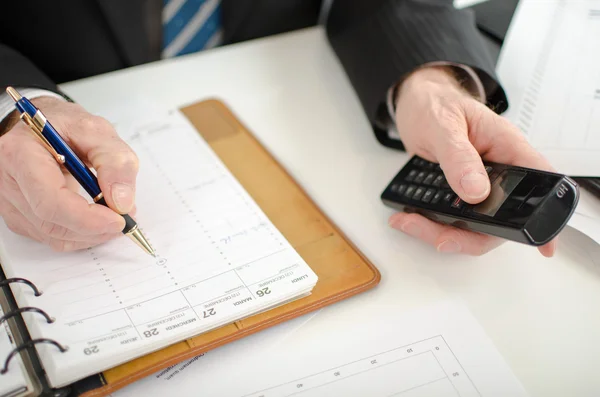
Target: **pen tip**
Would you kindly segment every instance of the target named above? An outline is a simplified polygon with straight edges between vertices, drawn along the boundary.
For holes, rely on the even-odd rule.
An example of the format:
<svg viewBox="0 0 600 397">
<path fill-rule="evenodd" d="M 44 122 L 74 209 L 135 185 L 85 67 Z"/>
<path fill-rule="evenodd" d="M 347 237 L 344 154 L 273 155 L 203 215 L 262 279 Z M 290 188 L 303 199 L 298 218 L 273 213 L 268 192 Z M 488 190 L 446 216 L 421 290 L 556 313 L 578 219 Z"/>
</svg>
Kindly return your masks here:
<svg viewBox="0 0 600 397">
<path fill-rule="evenodd" d="M 22 97 L 13 87 L 10 86 L 6 88 L 6 91 L 11 98 L 16 102 L 23 98 Z"/>
<path fill-rule="evenodd" d="M 130 237 L 131 241 L 132 240 L 146 252 L 154 257 L 156 257 L 155 251 L 143 234 L 140 229 L 136 227 L 126 234 Z"/>
</svg>

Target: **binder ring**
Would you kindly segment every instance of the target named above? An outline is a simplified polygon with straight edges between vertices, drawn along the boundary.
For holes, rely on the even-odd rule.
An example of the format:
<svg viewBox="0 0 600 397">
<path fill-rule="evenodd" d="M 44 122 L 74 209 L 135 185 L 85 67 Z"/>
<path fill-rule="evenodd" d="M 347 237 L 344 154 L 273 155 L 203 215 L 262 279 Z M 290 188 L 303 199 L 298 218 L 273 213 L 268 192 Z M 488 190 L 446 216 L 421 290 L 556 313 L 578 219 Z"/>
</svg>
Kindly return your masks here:
<svg viewBox="0 0 600 397">
<path fill-rule="evenodd" d="M 4 366 L 0 371 L 0 375 L 3 375 L 7 373 L 9 364 L 12 358 L 22 351 L 39 343 L 49 343 L 55 345 L 60 351 L 62 354 L 68 350 L 68 347 L 64 347 L 56 341 L 49 339 L 41 338 L 39 339 L 34 339 L 27 342 L 17 347 L 10 352 L 5 361 Z"/>
<path fill-rule="evenodd" d="M 42 292 L 38 290 L 38 288 L 30 281 L 26 279 L 20 278 L 11 278 L 0 281 L 0 287 L 7 285 L 11 283 L 23 283 L 27 285 L 32 288 L 33 291 L 35 296 L 39 296 L 42 295 Z"/>
<path fill-rule="evenodd" d="M 45 317 L 47 323 L 52 323 L 56 320 L 54 318 L 49 316 L 46 312 L 38 308 L 34 307 L 22 307 L 5 314 L 1 317 L 0 318 L 0 324 L 12 317 L 20 313 L 27 312 L 36 312 L 40 314 Z"/>
</svg>

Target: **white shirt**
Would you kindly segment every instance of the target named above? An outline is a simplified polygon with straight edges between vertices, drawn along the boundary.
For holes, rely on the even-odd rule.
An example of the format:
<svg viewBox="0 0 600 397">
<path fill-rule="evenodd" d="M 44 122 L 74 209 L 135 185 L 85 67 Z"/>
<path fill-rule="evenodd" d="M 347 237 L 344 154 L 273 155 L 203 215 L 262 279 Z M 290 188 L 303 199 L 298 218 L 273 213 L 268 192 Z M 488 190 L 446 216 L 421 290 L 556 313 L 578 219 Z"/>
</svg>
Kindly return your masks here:
<svg viewBox="0 0 600 397">
<path fill-rule="evenodd" d="M 34 88 L 20 87 L 13 87 L 23 96 L 30 100 L 39 97 L 44 96 L 48 96 L 66 100 L 65 98 L 58 94 L 47 90 Z M 0 122 L 12 112 L 15 108 L 15 103 L 12 99 L 8 94 L 4 92 L 0 97 Z"/>
</svg>

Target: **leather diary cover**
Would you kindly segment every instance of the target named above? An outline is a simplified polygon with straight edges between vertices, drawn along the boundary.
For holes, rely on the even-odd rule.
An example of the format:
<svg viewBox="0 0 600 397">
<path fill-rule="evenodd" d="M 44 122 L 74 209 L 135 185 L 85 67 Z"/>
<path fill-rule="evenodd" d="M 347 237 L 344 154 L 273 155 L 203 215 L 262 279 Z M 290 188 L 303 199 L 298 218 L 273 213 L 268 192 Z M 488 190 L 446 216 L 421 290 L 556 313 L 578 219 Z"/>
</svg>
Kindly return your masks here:
<svg viewBox="0 0 600 397">
<path fill-rule="evenodd" d="M 202 353 L 292 318 L 302 315 L 367 290 L 377 285 L 380 280 L 380 273 L 323 213 L 303 190 L 231 112 L 222 101 L 211 99 L 188 106 L 181 110 L 241 184 L 290 243 L 317 274 L 320 279 L 310 295 L 167 347 L 106 371 L 100 377 L 102 385 L 81 394 L 87 397 L 105 395 L 169 366 L 194 357 Z"/>
</svg>

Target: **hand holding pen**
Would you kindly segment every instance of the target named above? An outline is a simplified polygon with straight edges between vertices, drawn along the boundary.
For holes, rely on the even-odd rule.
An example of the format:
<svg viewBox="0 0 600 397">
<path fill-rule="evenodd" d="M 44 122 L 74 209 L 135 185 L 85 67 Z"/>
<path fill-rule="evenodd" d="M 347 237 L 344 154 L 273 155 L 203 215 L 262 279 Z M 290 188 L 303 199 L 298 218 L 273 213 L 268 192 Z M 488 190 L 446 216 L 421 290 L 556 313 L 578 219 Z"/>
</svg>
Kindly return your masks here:
<svg viewBox="0 0 600 397">
<path fill-rule="evenodd" d="M 16 117 L 21 116 L 21 121 L 16 120 L 0 139 L 0 213 L 9 227 L 15 232 L 45 243 L 60 251 L 70 251 L 94 246 L 126 233 L 134 241 L 150 254 L 154 252 L 131 216 L 134 210 L 135 181 L 138 168 L 137 156 L 106 120 L 88 113 L 79 105 L 48 97 L 38 98 L 31 102 L 21 97 L 18 92 L 9 88 L 7 91 L 15 101 L 17 108 Z M 97 204 L 90 204 L 78 193 L 82 186 Z M 93 167 L 97 173 L 97 180 L 88 167 Z M 36 104 L 42 112 L 37 113 Z"/>
</svg>

